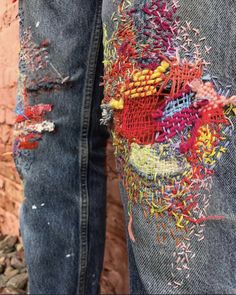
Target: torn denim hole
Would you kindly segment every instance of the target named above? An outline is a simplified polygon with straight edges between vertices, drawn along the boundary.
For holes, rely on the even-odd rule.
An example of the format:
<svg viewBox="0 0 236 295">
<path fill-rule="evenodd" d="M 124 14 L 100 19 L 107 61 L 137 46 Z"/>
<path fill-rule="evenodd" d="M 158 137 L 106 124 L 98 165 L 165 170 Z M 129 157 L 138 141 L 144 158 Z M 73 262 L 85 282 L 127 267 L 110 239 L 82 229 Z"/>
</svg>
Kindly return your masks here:
<svg viewBox="0 0 236 295">
<path fill-rule="evenodd" d="M 50 43 L 46 40 L 39 45 L 33 43 L 30 29 L 26 29 L 21 35 L 21 43 L 20 54 L 18 86 L 16 102 L 16 117 L 14 126 L 13 157 L 18 171 L 22 179 L 24 172 L 29 169 L 32 163 L 34 154 L 33 152 L 39 145 L 40 140 L 42 140 L 44 132 L 53 132 L 55 128 L 55 123 L 44 118 L 46 114 L 52 111 L 54 105 L 50 104 L 40 103 L 33 105 L 29 105 L 29 97 L 33 89 L 36 96 L 40 99 L 40 95 L 48 91 L 47 95 L 50 95 L 50 91 L 54 89 L 57 84 L 59 85 L 59 80 L 52 75 L 50 76 L 45 74 L 49 72 L 48 68 L 49 56 L 47 48 Z"/>
<path fill-rule="evenodd" d="M 133 215 L 133 208 L 139 205 L 147 222 L 155 218 L 157 227 L 155 234 L 159 245 L 167 245 L 174 251 L 169 253 L 173 263 L 169 266 L 172 279 L 169 283 L 174 289 L 180 288 L 189 277 L 192 263 L 196 255 L 194 248 L 195 240 L 203 241 L 205 237 L 204 229 L 206 220 L 221 220 L 225 218 L 220 214 L 212 216 L 209 214 L 212 195 L 212 183 L 216 165 L 227 151 L 227 147 L 234 127 L 232 121 L 236 114 L 236 96 L 230 96 L 230 85 L 224 85 L 208 71 L 209 61 L 204 58 L 211 52 L 200 32 L 187 19 L 184 25 L 176 15 L 179 4 L 177 0 L 166 1 L 160 0 L 153 0 L 149 3 L 133 6 L 128 0 L 124 0 L 112 16 L 114 31 L 110 37 L 105 23 L 104 26 L 104 62 L 105 70 L 103 81 L 105 95 L 101 105 L 102 111 L 101 124 L 111 125 L 117 166 L 128 197 L 128 213 L 130 217 L 128 228 L 130 239 L 134 242 L 136 237 L 132 229 Z M 135 232 L 146 234 L 135 222 Z"/>
<path fill-rule="evenodd" d="M 53 132 L 55 127 L 53 122 L 44 119 L 45 114 L 52 111 L 53 106 L 50 104 L 38 104 L 31 106 L 28 103 L 28 94 L 27 90 L 25 86 L 26 76 L 21 73 L 18 80 L 18 87 L 16 107 L 16 117 L 14 127 L 14 136 L 16 140 L 18 149 L 33 149 L 37 148 L 40 141 L 44 132 Z"/>
<path fill-rule="evenodd" d="M 41 91 L 46 91 L 55 90 L 62 87 L 65 87 L 66 83 L 70 80 L 69 76 L 64 77 L 58 70 L 51 60 L 49 55 L 50 47 L 50 41 L 47 39 L 41 41 L 40 44 L 36 44 L 33 40 L 32 33 L 30 27 L 22 33 L 21 40 L 20 63 L 20 72 L 26 75 L 25 86 L 28 92 Z"/>
</svg>

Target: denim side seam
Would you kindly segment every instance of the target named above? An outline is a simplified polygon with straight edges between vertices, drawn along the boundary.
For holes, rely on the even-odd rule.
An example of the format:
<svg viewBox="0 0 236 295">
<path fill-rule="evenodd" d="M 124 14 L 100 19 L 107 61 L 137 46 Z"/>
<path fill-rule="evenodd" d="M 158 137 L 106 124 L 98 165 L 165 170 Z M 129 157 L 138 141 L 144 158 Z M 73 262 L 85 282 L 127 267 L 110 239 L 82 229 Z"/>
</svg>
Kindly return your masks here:
<svg viewBox="0 0 236 295">
<path fill-rule="evenodd" d="M 80 161 L 81 175 L 81 184 L 80 213 L 80 247 L 79 270 L 79 274 L 77 290 L 76 294 L 85 294 L 86 277 L 88 256 L 88 235 L 89 203 L 88 186 L 87 188 L 88 181 L 87 177 L 88 165 L 88 138 L 90 123 L 91 104 L 93 92 L 93 87 L 95 79 L 95 69 L 97 62 L 102 35 L 101 14 L 102 2 L 103 1 L 99 0 L 97 5 L 94 22 L 94 28 L 91 39 L 91 44 L 88 56 L 89 62 L 88 69 L 86 74 L 85 91 L 83 103 L 82 108 L 84 111 L 81 117 L 81 123 L 82 129 L 80 145 L 81 155 Z"/>
</svg>

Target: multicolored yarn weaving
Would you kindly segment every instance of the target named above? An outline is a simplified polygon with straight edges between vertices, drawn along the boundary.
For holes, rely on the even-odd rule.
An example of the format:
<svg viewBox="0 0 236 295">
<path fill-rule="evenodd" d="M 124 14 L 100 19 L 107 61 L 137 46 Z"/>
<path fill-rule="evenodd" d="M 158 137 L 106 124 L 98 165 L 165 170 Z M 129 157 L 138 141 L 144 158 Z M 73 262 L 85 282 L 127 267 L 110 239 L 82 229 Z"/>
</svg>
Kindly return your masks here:
<svg viewBox="0 0 236 295">
<path fill-rule="evenodd" d="M 105 95 L 102 105 L 103 114 L 101 124 L 111 125 L 117 165 L 128 195 L 130 223 L 128 227 L 131 240 L 135 241 L 135 236 L 132 230 L 132 209 L 137 203 L 142 205 L 144 217 L 155 216 L 157 223 L 157 242 L 166 243 L 169 237 L 176 241 L 176 250 L 173 254 L 172 274 L 173 280 L 170 284 L 177 289 L 189 275 L 191 260 L 195 255 L 191 250 L 191 239 L 196 238 L 200 241 L 204 239 L 205 220 L 220 220 L 225 216 L 208 216 L 207 209 L 210 204 L 210 192 L 215 165 L 227 150 L 228 140 L 233 128 L 231 120 L 235 113 L 236 96 L 229 97 L 229 88 L 223 89 L 215 78 L 208 73 L 208 63 L 203 57 L 211 51 L 205 44 L 205 38 L 200 38 L 200 31 L 189 22 L 183 25 L 176 15 L 178 4 L 178 0 L 153 0 L 141 6 L 131 7 L 130 1 L 124 0 L 118 6 L 118 12 L 113 14 L 112 19 L 115 25 L 115 30 L 109 40 L 106 24 L 104 25 L 105 67 L 104 83 Z M 175 273 L 181 270 L 184 278 L 177 281 Z M 160 228 L 166 232 L 165 236 L 160 234 Z M 164 223 L 164 216 L 168 216 L 168 223 Z"/>
<path fill-rule="evenodd" d="M 43 132 L 51 132 L 55 129 L 54 123 L 43 119 L 45 114 L 52 111 L 52 104 L 39 104 L 32 106 L 29 105 L 29 92 L 32 97 L 34 90 L 37 90 L 37 85 L 49 84 L 47 75 L 42 75 L 42 73 L 47 67 L 49 62 L 47 48 L 49 43 L 46 39 L 38 46 L 32 42 L 32 37 L 30 29 L 27 29 L 23 34 L 21 40 L 20 65 L 20 71 L 18 83 L 18 89 L 16 107 L 16 118 L 14 134 L 15 139 L 14 144 L 14 153 L 20 152 L 20 150 L 29 150 L 37 148 Z"/>
</svg>

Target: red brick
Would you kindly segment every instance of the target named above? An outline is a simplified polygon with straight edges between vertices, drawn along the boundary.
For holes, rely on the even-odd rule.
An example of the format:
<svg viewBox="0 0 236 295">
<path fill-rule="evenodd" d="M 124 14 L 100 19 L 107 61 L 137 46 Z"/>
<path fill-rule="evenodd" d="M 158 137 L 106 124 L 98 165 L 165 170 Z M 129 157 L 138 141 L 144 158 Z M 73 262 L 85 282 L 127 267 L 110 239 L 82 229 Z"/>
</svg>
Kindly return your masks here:
<svg viewBox="0 0 236 295">
<path fill-rule="evenodd" d="M 13 150 L 12 141 L 12 135 L 13 131 L 14 130 L 10 129 L 10 138 L 8 144 L 6 146 L 6 153 L 11 153 L 11 155 L 9 154 L 7 158 L 8 158 L 8 161 L 11 161 L 12 159 L 12 148 Z"/>
<path fill-rule="evenodd" d="M 0 197 L 1 195 L 0 202 L 0 208 L 5 209 L 3 210 L 8 210 L 8 211 L 13 213 L 14 209 L 14 207 L 12 205 L 12 201 L 9 200 L 6 195 L 5 191 L 1 191 Z"/>
<path fill-rule="evenodd" d="M 1 220 L 0 228 L 1 226 L 1 231 L 3 234 L 14 235 L 19 235 L 19 226 L 18 217 L 11 213 L 6 211 L 1 208 L 0 209 L 0 222 Z"/>
<path fill-rule="evenodd" d="M 18 179 L 15 166 L 12 160 L 10 161 L 12 162 L 6 162 L 2 160 L 1 162 L 0 169 L 0 175 L 4 178 L 6 178 L 12 180 L 13 182 L 17 182 L 20 183 L 17 181 Z"/>
<path fill-rule="evenodd" d="M 5 121 L 5 108 L 1 107 L 0 110 L 0 124 L 4 123 Z"/>
<path fill-rule="evenodd" d="M 2 30 L 9 26 L 15 20 L 17 11 L 17 3 L 13 4 L 13 1 L 11 0 L 1 0 L 0 11 L 0 27 Z"/>
<path fill-rule="evenodd" d="M 14 87 L 10 87 L 6 86 L 5 88 L 1 88 L 1 85 L 0 88 L 0 105 L 3 106 L 4 106 L 10 110 L 12 110 L 14 114 L 15 110 L 16 96 L 16 84 Z"/>
<path fill-rule="evenodd" d="M 22 187 L 18 184 L 15 183 L 10 180 L 6 180 L 5 183 L 5 192 L 9 199 L 9 200 L 17 202 L 21 202 L 23 199 L 23 192 Z"/>
<path fill-rule="evenodd" d="M 0 138 L 1 142 L 4 142 L 2 143 L 7 144 L 10 138 L 10 127 L 6 125 L 0 125 Z"/>
<path fill-rule="evenodd" d="M 6 66 L 5 68 L 9 67 L 13 67 L 17 70 L 17 65 L 19 46 L 19 41 L 18 34 L 19 26 L 17 21 L 15 21 L 9 26 L 5 27 L 5 29 L 0 32 L 0 40 L 1 44 L 0 51 L 0 61 L 5 61 Z M 17 72 L 16 71 L 15 76 L 16 77 L 17 76 Z"/>
<path fill-rule="evenodd" d="M 0 11 L 0 18 L 5 11 L 7 7 L 12 6 L 12 0 L 1 0 Z"/>
<path fill-rule="evenodd" d="M 1 177 L 0 179 L 0 189 L 3 190 L 4 188 L 4 181 Z"/>
<path fill-rule="evenodd" d="M 5 121 L 6 119 L 6 124 L 11 125 L 11 126 L 14 125 L 15 119 L 15 112 L 11 109 L 6 109 L 6 115 L 5 113 L 6 118 Z"/>
<path fill-rule="evenodd" d="M 0 142 L 0 157 L 1 159 L 1 154 L 5 153 L 6 149 L 5 145 L 4 144 Z"/>
</svg>

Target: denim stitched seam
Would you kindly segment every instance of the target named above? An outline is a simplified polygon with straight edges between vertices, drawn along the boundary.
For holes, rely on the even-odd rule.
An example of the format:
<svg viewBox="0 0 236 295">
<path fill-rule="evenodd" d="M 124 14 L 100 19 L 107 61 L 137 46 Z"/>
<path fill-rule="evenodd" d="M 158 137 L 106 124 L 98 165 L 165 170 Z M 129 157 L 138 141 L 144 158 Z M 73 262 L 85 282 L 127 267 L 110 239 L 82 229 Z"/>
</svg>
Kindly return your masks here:
<svg viewBox="0 0 236 295">
<path fill-rule="evenodd" d="M 80 237 L 81 235 L 80 243 L 79 274 L 77 290 L 76 294 L 85 294 L 86 286 L 86 275 L 88 256 L 88 235 L 89 201 L 88 191 L 87 184 L 88 156 L 88 137 L 90 124 L 90 120 L 91 104 L 93 92 L 93 87 L 95 79 L 95 70 L 97 63 L 98 55 L 99 51 L 100 43 L 102 39 L 102 30 L 101 17 L 102 2 L 103 1 L 99 0 L 96 9 L 94 20 L 94 28 L 91 39 L 91 44 L 88 56 L 89 63 L 86 75 L 85 81 L 85 94 L 83 102 L 82 109 L 85 110 L 81 119 L 82 132 L 80 145 L 81 155 L 81 181 L 80 186 L 81 184 L 80 213 Z"/>
</svg>

